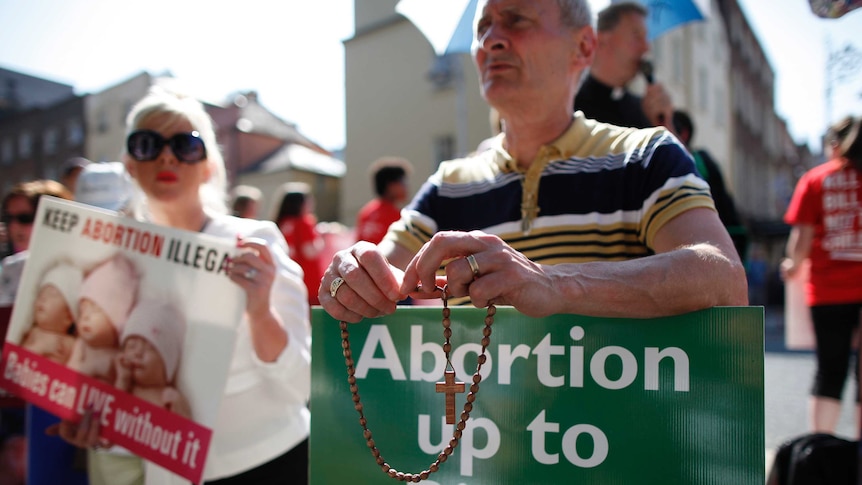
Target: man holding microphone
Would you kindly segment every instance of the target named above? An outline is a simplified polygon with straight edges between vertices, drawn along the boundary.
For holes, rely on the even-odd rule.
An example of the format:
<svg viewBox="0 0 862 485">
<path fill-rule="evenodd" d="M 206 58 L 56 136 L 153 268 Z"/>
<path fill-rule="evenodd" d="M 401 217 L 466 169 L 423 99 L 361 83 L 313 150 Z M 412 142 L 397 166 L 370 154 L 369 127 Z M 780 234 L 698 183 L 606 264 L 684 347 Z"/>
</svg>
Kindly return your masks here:
<svg viewBox="0 0 862 485">
<path fill-rule="evenodd" d="M 633 2 L 614 3 L 597 14 L 597 43 L 593 62 L 575 98 L 574 109 L 582 111 L 587 118 L 626 127 L 645 128 L 655 126 L 664 126 L 671 130 L 673 107 L 670 97 L 662 84 L 653 82 L 651 63 L 644 59 L 650 48 L 647 38 L 646 17 L 648 12 L 644 6 Z M 642 98 L 630 93 L 626 87 L 638 74 L 644 74 L 648 85 Z"/>
</svg>

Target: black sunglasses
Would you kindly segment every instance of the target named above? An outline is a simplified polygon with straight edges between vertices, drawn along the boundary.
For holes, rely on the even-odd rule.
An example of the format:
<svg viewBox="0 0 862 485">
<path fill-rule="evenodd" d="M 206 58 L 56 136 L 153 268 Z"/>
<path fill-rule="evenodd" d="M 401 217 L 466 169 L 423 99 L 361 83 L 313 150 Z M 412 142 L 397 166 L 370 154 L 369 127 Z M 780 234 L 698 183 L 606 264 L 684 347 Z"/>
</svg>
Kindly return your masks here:
<svg viewBox="0 0 862 485">
<path fill-rule="evenodd" d="M 26 225 L 33 224 L 35 220 L 35 214 L 3 214 L 0 218 L 3 224 L 8 225 L 13 221 L 15 221 L 22 225 Z"/>
<path fill-rule="evenodd" d="M 171 150 L 179 161 L 190 164 L 200 162 L 206 158 L 206 148 L 197 131 L 193 131 L 189 133 L 179 133 L 167 139 L 157 132 L 150 130 L 139 130 L 131 133 L 127 140 L 127 150 L 131 157 L 138 161 L 152 161 L 157 158 L 166 144 L 170 146 Z"/>
</svg>

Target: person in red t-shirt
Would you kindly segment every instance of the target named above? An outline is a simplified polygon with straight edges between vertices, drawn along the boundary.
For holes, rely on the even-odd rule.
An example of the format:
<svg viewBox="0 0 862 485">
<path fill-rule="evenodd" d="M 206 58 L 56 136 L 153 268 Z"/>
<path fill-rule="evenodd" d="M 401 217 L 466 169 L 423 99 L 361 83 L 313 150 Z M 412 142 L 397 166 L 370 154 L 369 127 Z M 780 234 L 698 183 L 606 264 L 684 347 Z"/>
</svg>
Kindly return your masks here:
<svg viewBox="0 0 862 485">
<path fill-rule="evenodd" d="M 781 264 L 782 277 L 791 279 L 807 258 L 811 261 L 810 279 L 806 285 L 806 302 L 810 308 L 816 341 L 817 370 L 809 404 L 810 427 L 813 432 L 833 433 L 840 415 L 841 396 L 846 378 L 854 330 L 858 327 L 862 305 L 862 133 L 862 118 L 848 117 L 830 128 L 827 138 L 832 151 L 830 160 L 809 170 L 799 180 L 784 218 L 792 227 L 786 250 L 786 257 Z M 857 382 L 857 411 L 859 399 L 859 387 Z"/>
<path fill-rule="evenodd" d="M 371 167 L 371 171 L 375 190 L 377 197 L 366 204 L 358 213 L 356 227 L 356 233 L 357 241 L 367 241 L 376 244 L 382 240 L 391 224 L 400 219 L 400 206 L 407 198 L 407 178 L 411 169 L 409 162 L 404 159 L 392 157 L 385 157 L 374 162 Z"/>
<path fill-rule="evenodd" d="M 289 256 L 300 265 L 304 273 L 304 281 L 308 291 L 309 305 L 319 305 L 317 291 L 322 277 L 323 269 L 320 257 L 324 246 L 324 239 L 315 227 L 317 222 L 314 212 L 314 201 L 309 185 L 301 182 L 290 182 L 280 186 L 274 199 L 277 205 L 272 218 L 284 236 L 289 248 Z"/>
</svg>

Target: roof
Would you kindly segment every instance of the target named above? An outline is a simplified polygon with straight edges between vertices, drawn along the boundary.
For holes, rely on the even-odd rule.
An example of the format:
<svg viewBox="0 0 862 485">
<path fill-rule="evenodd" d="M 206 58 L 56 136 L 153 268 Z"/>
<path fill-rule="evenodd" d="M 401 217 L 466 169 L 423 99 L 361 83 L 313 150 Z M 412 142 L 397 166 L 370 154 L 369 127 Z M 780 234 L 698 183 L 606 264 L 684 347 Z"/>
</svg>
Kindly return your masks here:
<svg viewBox="0 0 862 485">
<path fill-rule="evenodd" d="M 307 137 L 299 132 L 295 124 L 283 120 L 268 110 L 258 102 L 256 92 L 243 93 L 236 103 L 241 109 L 235 127 L 242 132 L 267 136 L 279 139 L 289 143 L 295 143 L 303 145 L 313 150 L 329 155 L 329 152 Z"/>
<path fill-rule="evenodd" d="M 0 108 L 5 108 L 24 110 L 36 108 L 46 108 L 74 96 L 74 90 L 73 86 L 34 76 L 0 67 Z"/>
<path fill-rule="evenodd" d="M 241 173 L 273 173 L 292 169 L 306 171 L 328 176 L 340 178 L 346 174 L 346 164 L 340 160 L 297 143 L 287 143 L 271 154 L 243 169 Z"/>
</svg>

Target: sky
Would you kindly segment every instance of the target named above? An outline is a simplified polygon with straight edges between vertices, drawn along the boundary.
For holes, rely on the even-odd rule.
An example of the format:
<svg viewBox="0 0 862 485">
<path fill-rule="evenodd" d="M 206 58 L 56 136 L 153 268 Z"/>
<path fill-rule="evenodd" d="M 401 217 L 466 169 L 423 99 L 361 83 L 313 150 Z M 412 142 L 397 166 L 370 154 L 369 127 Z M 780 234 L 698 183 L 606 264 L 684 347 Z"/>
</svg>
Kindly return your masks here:
<svg viewBox="0 0 862 485">
<path fill-rule="evenodd" d="M 72 85 L 78 94 L 99 92 L 144 71 L 156 74 L 168 71 L 208 99 L 224 100 L 237 91 L 256 90 L 260 103 L 282 118 L 297 125 L 301 132 L 327 149 L 339 150 L 345 144 L 344 81 L 344 41 L 353 35 L 353 0 L 246 0 L 242 2 L 215 0 L 150 0 L 144 3 L 109 0 L 0 0 L 0 67 Z M 775 71 L 775 107 L 780 116 L 786 119 L 793 139 L 819 149 L 819 139 L 829 122 L 848 114 L 862 114 L 862 8 L 839 19 L 819 19 L 811 13 L 806 0 L 738 0 Z M 825 101 L 827 45 L 837 51 L 851 44 L 860 55 L 860 68 L 842 84 L 834 84 L 831 110 Z M 595 5 L 606 5 L 608 0 L 589 0 Z"/>
</svg>

